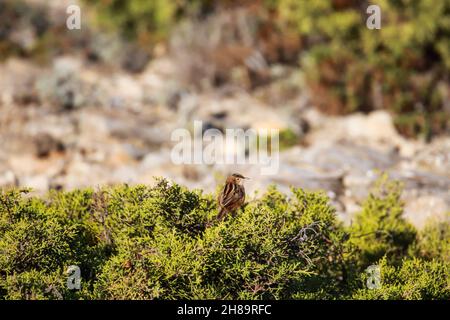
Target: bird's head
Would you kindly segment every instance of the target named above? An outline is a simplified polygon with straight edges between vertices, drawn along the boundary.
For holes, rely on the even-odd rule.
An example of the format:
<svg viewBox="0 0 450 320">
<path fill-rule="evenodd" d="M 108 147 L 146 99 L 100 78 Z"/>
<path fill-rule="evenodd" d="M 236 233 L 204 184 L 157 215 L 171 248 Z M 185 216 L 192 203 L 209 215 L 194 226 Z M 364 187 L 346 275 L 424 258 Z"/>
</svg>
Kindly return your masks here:
<svg viewBox="0 0 450 320">
<path fill-rule="evenodd" d="M 243 184 L 243 180 L 248 179 L 249 179 L 248 177 L 244 177 L 244 176 L 238 173 L 234 173 L 227 178 L 227 183 L 235 183 L 241 185 Z"/>
</svg>

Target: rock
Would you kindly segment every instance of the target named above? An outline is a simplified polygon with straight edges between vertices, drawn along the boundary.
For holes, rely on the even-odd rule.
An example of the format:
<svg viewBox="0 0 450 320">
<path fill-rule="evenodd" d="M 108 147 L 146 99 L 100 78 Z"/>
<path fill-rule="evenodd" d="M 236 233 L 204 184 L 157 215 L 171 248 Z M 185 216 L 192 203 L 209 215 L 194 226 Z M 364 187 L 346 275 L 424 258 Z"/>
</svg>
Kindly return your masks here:
<svg viewBox="0 0 450 320">
<path fill-rule="evenodd" d="M 433 172 L 440 175 L 443 175 L 450 178 L 450 138 L 448 137 L 436 138 L 431 144 L 425 146 L 418 151 L 412 160 L 413 163 L 417 168 Z"/>
<path fill-rule="evenodd" d="M 138 46 L 132 46 L 126 50 L 126 54 L 124 55 L 122 63 L 122 67 L 126 70 L 132 73 L 138 73 L 142 72 L 145 68 L 147 64 L 150 59 L 150 55 L 147 51 L 142 48 Z"/>
<path fill-rule="evenodd" d="M 22 177 L 19 181 L 21 186 L 24 186 L 29 187 L 33 189 L 33 191 L 38 191 L 36 192 L 42 193 L 49 190 L 50 183 L 49 179 L 46 174 L 41 174 L 41 175 Z"/>
<path fill-rule="evenodd" d="M 0 174 L 0 187 L 2 188 L 7 187 L 11 187 L 18 186 L 19 182 L 17 178 L 14 173 L 10 170 L 8 170 Z"/>
<path fill-rule="evenodd" d="M 181 100 L 179 104 L 181 113 L 184 114 L 187 124 L 191 123 L 195 120 L 200 120 L 210 123 L 214 123 L 216 127 L 250 129 L 273 129 L 284 130 L 295 126 L 294 131 L 299 131 L 298 127 L 299 123 L 293 120 L 285 110 L 275 110 L 266 105 L 254 98 L 247 95 L 240 94 L 236 94 L 231 97 L 224 97 L 213 95 L 203 95 L 195 99 Z M 225 115 L 219 119 L 216 118 L 218 114 Z"/>
<path fill-rule="evenodd" d="M 314 132 L 308 135 L 306 142 L 310 145 L 322 144 L 325 140 L 329 144 L 344 142 L 354 143 L 356 140 L 358 145 L 363 145 L 387 153 L 394 153 L 403 152 L 402 149 L 405 144 L 410 150 L 411 147 L 407 141 L 397 133 L 393 124 L 392 117 L 385 111 L 376 111 L 366 115 L 358 113 L 345 116 L 332 117 L 323 115 L 313 110 L 309 110 L 305 112 L 305 116 Z"/>
<path fill-rule="evenodd" d="M 141 165 L 145 168 L 149 168 L 166 165 L 170 162 L 170 151 L 168 150 L 164 151 L 162 150 L 159 152 L 151 152 L 145 155 L 141 163 Z"/>
<path fill-rule="evenodd" d="M 339 203 L 340 203 L 342 207 L 339 211 L 339 206 L 337 207 L 338 209 L 337 213 L 339 217 L 347 226 L 351 225 L 354 217 L 361 209 L 360 203 L 352 196 L 344 196 L 339 198 Z"/>
<path fill-rule="evenodd" d="M 119 65 L 123 54 L 122 45 L 119 35 L 111 34 L 106 34 L 95 32 L 92 36 L 92 38 L 87 49 L 88 53 L 88 59 L 94 62 L 101 61 L 107 64 L 115 65 Z"/>
<path fill-rule="evenodd" d="M 113 77 L 110 83 L 112 89 L 110 93 L 113 98 L 122 100 L 124 105 L 128 108 L 135 110 L 140 110 L 142 106 L 143 97 L 143 89 L 141 85 L 132 77 L 127 75 L 118 75 Z"/>
<path fill-rule="evenodd" d="M 14 172 L 17 177 L 19 177 L 19 182 L 22 184 L 24 177 L 32 177 L 36 176 L 45 175 L 48 177 L 52 177 L 57 174 L 63 169 L 65 161 L 64 157 L 57 155 L 52 156 L 44 159 L 38 158 L 32 154 L 21 154 L 17 155 L 11 155 L 8 161 L 9 169 Z"/>
<path fill-rule="evenodd" d="M 450 190 L 450 178 L 442 176 L 429 172 L 414 170 L 402 169 L 394 168 L 389 170 L 389 174 L 392 179 L 403 181 L 405 190 L 412 189 L 437 190 Z"/>
<path fill-rule="evenodd" d="M 35 79 L 44 71 L 37 66 L 24 59 L 18 59 L 12 58 L 0 65 L 0 74 L 9 76 L 0 77 L 0 104 L 7 106 L 16 103 L 21 105 L 25 105 L 39 102 L 39 98 L 37 93 L 34 88 Z"/>
<path fill-rule="evenodd" d="M 75 58 L 67 57 L 62 57 L 55 60 L 52 70 L 46 76 L 39 78 L 36 84 L 36 88 L 41 99 L 45 101 L 50 100 L 55 106 L 64 110 L 71 110 L 80 107 L 86 103 L 86 98 L 87 96 L 86 89 L 79 77 L 81 66 L 81 62 Z"/>
<path fill-rule="evenodd" d="M 80 154 L 76 154 L 66 165 L 63 171 L 61 171 L 59 175 L 55 175 L 51 182 L 52 185 L 57 185 L 63 187 L 64 189 L 71 190 L 78 188 L 92 187 L 104 185 L 108 184 L 111 181 L 107 178 L 110 177 L 113 170 L 104 164 L 91 163 L 84 161 Z"/>
<path fill-rule="evenodd" d="M 392 142 L 397 143 L 403 140 L 396 130 L 393 123 L 391 115 L 388 112 L 380 110 L 381 111 L 375 111 L 367 115 L 357 114 L 348 116 L 344 122 L 344 129 L 347 134 L 348 139 L 356 139 L 356 138 L 376 141 L 381 142 L 391 141 Z"/>
<path fill-rule="evenodd" d="M 108 119 L 107 124 L 111 137 L 117 138 L 123 141 L 127 141 L 129 142 L 138 140 L 142 142 L 142 144 L 153 147 L 157 147 L 168 141 L 170 138 L 170 128 L 167 128 L 164 123 L 160 123 L 153 125 L 151 125 L 141 120 L 132 118 L 127 120 L 118 117 L 112 118 L 112 117 Z"/>
<path fill-rule="evenodd" d="M 75 121 L 69 116 L 62 117 L 56 114 L 44 112 L 41 110 L 36 110 L 37 112 L 33 114 L 31 112 L 27 113 L 32 120 L 28 120 L 20 126 L 20 133 L 16 135 L 16 140 L 11 141 L 10 153 L 12 153 L 10 158 L 14 158 L 14 153 L 27 154 L 31 154 L 40 159 L 47 159 L 54 156 L 63 156 L 71 151 L 80 137 L 77 133 L 77 127 Z"/>
<path fill-rule="evenodd" d="M 319 145 L 316 144 L 305 150 L 301 156 L 300 154 L 300 160 L 307 163 L 328 171 L 345 170 L 351 172 L 357 171 L 363 173 L 375 169 L 385 170 L 394 165 L 397 161 L 396 156 L 392 154 L 380 152 L 368 147 L 351 143 L 330 143 L 326 142 Z"/>
<path fill-rule="evenodd" d="M 93 136 L 100 140 L 107 138 L 110 134 L 110 129 L 108 123 L 108 116 L 104 114 L 92 111 L 83 110 L 78 113 L 77 121 L 77 125 L 79 132 L 79 140 L 84 141 L 86 137 L 87 142 L 92 141 Z"/>
<path fill-rule="evenodd" d="M 419 229 L 422 229 L 430 219 L 437 221 L 446 221 L 450 224 L 450 192 L 437 194 L 423 195 L 418 197 L 413 194 L 406 194 L 405 199 L 406 203 L 404 211 L 404 215 L 413 225 Z"/>
<path fill-rule="evenodd" d="M 113 171 L 111 173 L 108 177 L 109 181 L 112 183 L 117 183 L 117 181 L 120 181 L 120 183 L 124 183 L 133 184 L 139 183 L 139 174 L 136 169 L 132 166 L 126 165 L 122 165 L 124 166 L 120 166 Z"/>
<path fill-rule="evenodd" d="M 36 156 L 40 158 L 48 157 L 49 156 L 51 152 L 61 152 L 65 150 L 65 147 L 63 143 L 59 140 L 47 133 L 41 133 L 34 137 L 34 142 L 36 150 L 35 151 Z"/>
<path fill-rule="evenodd" d="M 317 191 L 320 190 L 325 190 L 331 198 L 336 198 L 336 196 L 342 192 L 342 173 L 321 173 L 313 170 L 296 167 L 285 164 L 281 164 L 279 172 L 276 176 L 271 177 L 271 181 L 288 186 L 300 187 L 305 189 Z"/>
<path fill-rule="evenodd" d="M 343 179 L 343 184 L 345 188 L 345 196 L 349 199 L 361 201 L 367 197 L 371 187 L 376 180 L 378 176 L 373 170 L 369 170 L 365 172 L 356 172 L 352 171 L 345 175 Z"/>
</svg>

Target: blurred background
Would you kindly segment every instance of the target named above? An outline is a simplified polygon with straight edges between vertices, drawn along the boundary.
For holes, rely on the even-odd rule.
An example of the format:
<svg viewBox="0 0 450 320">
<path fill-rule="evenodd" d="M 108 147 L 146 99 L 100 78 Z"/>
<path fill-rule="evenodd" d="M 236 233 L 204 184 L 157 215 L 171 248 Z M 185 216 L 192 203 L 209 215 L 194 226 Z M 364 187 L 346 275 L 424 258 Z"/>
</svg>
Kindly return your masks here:
<svg viewBox="0 0 450 320">
<path fill-rule="evenodd" d="M 348 223 L 380 171 L 404 182 L 405 215 L 419 228 L 429 216 L 444 217 L 450 207 L 450 0 L 389 0 L 369 1 L 347 0 L 251 0 L 247 1 L 177 0 L 0 0 L 0 187 L 27 186 L 41 194 L 51 189 L 69 189 L 118 183 L 153 183 L 153 176 L 164 176 L 190 187 L 212 192 L 230 170 L 242 172 L 252 178 L 247 187 L 251 199 L 255 190 L 263 190 L 272 182 L 285 192 L 292 185 L 327 192 L 342 218 Z M 203 120 L 205 130 L 211 128 L 275 128 L 280 130 L 280 170 L 276 176 L 261 176 L 258 166 L 175 165 L 170 161 L 171 133 L 176 128 L 192 129 L 193 120 Z M 369 30 L 366 26 L 367 8 L 372 3 L 381 7 L 381 30 Z M 67 7 L 74 4 L 81 7 L 81 30 L 70 30 L 66 27 Z"/>
</svg>

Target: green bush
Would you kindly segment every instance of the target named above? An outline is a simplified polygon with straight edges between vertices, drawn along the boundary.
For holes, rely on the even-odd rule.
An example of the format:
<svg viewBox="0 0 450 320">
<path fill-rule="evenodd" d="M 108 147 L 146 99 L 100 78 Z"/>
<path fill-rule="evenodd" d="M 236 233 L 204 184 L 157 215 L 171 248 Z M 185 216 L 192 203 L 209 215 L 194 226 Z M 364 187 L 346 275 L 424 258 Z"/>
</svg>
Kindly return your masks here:
<svg viewBox="0 0 450 320">
<path fill-rule="evenodd" d="M 320 109 L 328 113 L 339 114 L 357 111 L 366 112 L 382 108 L 390 111 L 395 115 L 395 124 L 401 133 L 408 136 L 424 135 L 427 139 L 437 133 L 449 132 L 450 128 L 448 112 L 445 106 L 448 99 L 448 75 L 450 68 L 450 0 L 437 1 L 431 0 L 386 0 L 374 2 L 381 8 L 381 30 L 370 30 L 366 26 L 368 2 L 356 0 L 324 0 L 310 1 L 288 0 L 267 0 L 262 2 L 253 3 L 253 8 L 258 7 L 257 15 L 261 15 L 255 27 L 254 40 L 262 35 L 267 38 L 282 39 L 287 35 L 301 38 L 301 67 L 304 72 L 313 103 Z M 170 30 L 183 19 L 194 19 L 219 12 L 221 8 L 246 7 L 246 4 L 231 0 L 213 1 L 204 0 L 171 2 L 165 1 L 113 0 L 109 1 L 85 0 L 86 4 L 94 8 L 99 21 L 103 24 L 112 26 L 127 36 L 147 45 L 156 40 L 166 40 Z M 269 63 L 275 53 L 268 49 L 273 43 L 263 43 L 262 52 Z M 264 29 L 264 15 L 269 15 L 274 22 L 271 28 Z M 297 49 L 285 47 L 287 56 L 297 55 Z M 227 69 L 223 72 L 232 72 Z"/>
<path fill-rule="evenodd" d="M 445 108 L 449 73 L 450 69 L 450 1 L 418 0 L 387 0 L 373 2 L 381 8 L 381 30 L 371 30 L 366 28 L 367 10 L 368 3 L 354 0 L 323 0 L 313 1 L 279 0 L 274 1 L 281 15 L 301 36 L 305 45 L 302 63 L 314 103 L 321 109 L 330 113 L 345 113 L 353 111 L 369 111 L 380 108 L 387 109 L 398 115 L 396 123 L 401 132 L 408 135 L 424 134 L 428 136 L 434 133 L 450 130 L 448 112 Z"/>
<path fill-rule="evenodd" d="M 403 205 L 400 199 L 401 189 L 399 182 L 388 180 L 388 175 L 382 175 L 377 182 L 368 197 L 363 203 L 361 212 L 356 215 L 352 225 L 348 228 L 349 238 L 347 251 L 351 253 L 347 260 L 347 270 L 350 280 L 348 284 L 352 292 L 351 298 L 358 299 L 448 299 L 450 292 L 449 282 L 450 262 L 448 255 L 450 236 L 450 226 L 448 222 L 430 223 L 428 227 L 419 232 L 402 217 Z M 377 289 L 369 289 L 364 285 L 369 275 L 365 269 L 372 265 L 380 266 L 381 278 L 381 287 Z"/>
<path fill-rule="evenodd" d="M 397 262 L 408 253 L 408 249 L 415 242 L 417 235 L 415 228 L 402 217 L 403 209 L 403 205 L 400 199 L 401 193 L 401 189 L 399 183 L 395 181 L 389 181 L 387 175 L 383 175 L 377 182 L 374 189 L 363 203 L 361 212 L 355 217 L 349 231 L 351 236 L 349 240 L 349 245 L 354 247 L 352 251 L 357 255 L 356 263 L 360 264 L 361 267 L 368 267 L 370 263 L 378 260 L 386 256 L 390 262 Z"/>
<path fill-rule="evenodd" d="M 262 196 L 249 202 L 236 215 L 221 222 L 213 222 L 217 212 L 214 195 L 205 195 L 199 190 L 192 191 L 165 180 L 158 180 L 154 187 L 126 185 L 102 188 L 98 190 L 53 191 L 43 198 L 27 195 L 28 190 L 3 190 L 0 194 L 0 299 L 348 299 L 352 298 L 363 299 L 381 298 L 392 299 L 450 299 L 449 288 L 446 284 L 449 264 L 446 249 L 438 246 L 449 241 L 449 232 L 421 234 L 400 218 L 401 204 L 398 199 L 400 192 L 395 183 L 382 181 L 366 202 L 354 225 L 348 228 L 337 221 L 334 209 L 325 194 L 293 188 L 289 197 L 272 187 Z M 379 263 L 382 273 L 382 288 L 374 290 L 365 289 L 365 267 Z M 82 277 L 81 290 L 69 290 L 66 285 L 67 277 L 66 270 L 71 265 L 79 265 Z"/>
<path fill-rule="evenodd" d="M 419 241 L 417 241 L 411 249 L 411 255 L 416 255 L 424 259 L 431 260 L 437 257 L 443 261 L 450 262 L 450 224 L 448 221 L 449 220 L 441 222 L 430 222 L 419 234 Z M 448 213 L 447 217 L 450 217 L 450 213 Z"/>
<path fill-rule="evenodd" d="M 207 8 L 212 2 L 208 0 L 199 0 L 189 1 L 185 0 L 179 1 L 151 0 L 153 1 L 127 0 L 112 0 L 108 1 L 94 0 L 83 0 L 85 4 L 94 9 L 99 24 L 117 30 L 123 35 L 147 44 L 153 40 L 161 40 L 165 38 L 170 30 L 180 18 L 187 16 L 194 16 Z"/>
<path fill-rule="evenodd" d="M 29 5 L 22 1 L 5 0 L 0 2 L 0 21 L 2 21 L 0 28 L 0 61 L 12 56 L 42 55 L 43 47 L 55 44 L 51 38 L 50 33 L 51 26 L 49 20 L 48 14 L 42 6 L 38 5 Z M 19 41 L 22 39 L 14 36 L 14 32 L 22 32 L 27 27 L 26 31 L 31 32 L 32 36 L 28 41 Z"/>
<path fill-rule="evenodd" d="M 294 190 L 295 197 L 290 201 L 275 189 L 271 189 L 260 201 L 250 203 L 237 217 L 206 229 L 207 222 L 217 215 L 213 199 L 196 192 L 191 192 L 177 185 L 171 185 L 162 180 L 155 188 L 140 190 L 149 192 L 135 208 L 141 212 L 140 218 L 155 218 L 145 227 L 135 231 L 136 221 L 131 221 L 125 227 L 122 213 L 134 211 L 124 207 L 129 205 L 120 190 L 109 202 L 115 204 L 117 214 L 112 214 L 109 218 L 111 222 L 117 219 L 123 227 L 115 233 L 115 256 L 107 261 L 97 281 L 93 294 L 95 298 L 110 299 L 115 298 L 162 299 L 201 298 L 245 299 L 266 298 L 288 298 L 302 287 L 302 283 L 319 271 L 328 270 L 321 275 L 323 279 L 336 277 L 336 266 L 330 263 L 329 259 L 337 259 L 339 243 L 335 239 L 339 237 L 333 209 L 327 204 L 327 199 L 322 195 Z M 329 245 L 334 239 L 335 247 Z"/>
<path fill-rule="evenodd" d="M 383 259 L 378 263 L 381 273 L 381 284 L 379 289 L 368 289 L 366 288 L 357 290 L 353 296 L 356 299 L 394 299 L 398 300 L 403 299 L 407 300 L 434 299 L 449 299 L 450 295 L 450 263 L 439 261 L 425 261 L 415 258 L 411 258 L 403 261 L 399 267 L 388 265 L 387 259 Z M 367 274 L 363 274 L 362 278 L 364 283 L 367 279 Z"/>
</svg>

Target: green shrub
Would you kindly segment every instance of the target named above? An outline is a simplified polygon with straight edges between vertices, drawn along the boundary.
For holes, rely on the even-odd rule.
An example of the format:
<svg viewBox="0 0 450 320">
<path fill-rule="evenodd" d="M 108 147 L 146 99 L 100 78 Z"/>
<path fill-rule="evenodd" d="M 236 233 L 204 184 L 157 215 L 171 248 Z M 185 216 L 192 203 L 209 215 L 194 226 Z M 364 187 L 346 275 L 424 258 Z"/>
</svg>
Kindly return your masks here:
<svg viewBox="0 0 450 320">
<path fill-rule="evenodd" d="M 416 240 L 416 229 L 402 217 L 403 209 L 403 205 L 400 199 L 401 193 L 401 188 L 398 182 L 394 181 L 389 181 L 387 175 L 383 175 L 377 182 L 374 188 L 362 205 L 362 209 L 360 213 L 356 215 L 350 228 L 349 232 L 351 236 L 349 242 L 353 248 L 352 252 L 357 256 L 357 261 L 359 267 L 366 268 L 372 263 L 386 256 L 389 262 L 395 263 L 402 259 L 407 254 L 410 247 Z"/>
<path fill-rule="evenodd" d="M 130 235 L 117 245 L 118 254 L 107 262 L 98 282 L 94 293 L 100 298 L 138 298 L 142 299 L 157 298 L 165 299 L 198 298 L 248 299 L 263 298 L 289 298 L 293 292 L 299 291 L 304 280 L 320 270 L 329 270 L 330 278 L 334 276 L 329 257 L 336 257 L 336 249 L 327 245 L 338 236 L 334 212 L 328 205 L 325 196 L 293 190 L 295 196 L 290 200 L 273 188 L 261 200 L 251 203 L 235 218 L 205 229 L 206 221 L 216 214 L 212 199 L 208 197 L 199 202 L 199 195 L 163 181 L 154 189 L 155 197 L 149 199 L 150 210 L 161 219 L 154 228 Z"/>
<path fill-rule="evenodd" d="M 41 47 L 51 42 L 47 39 L 50 27 L 48 15 L 42 6 L 38 5 L 31 5 L 27 4 L 23 1 L 4 0 L 0 2 L 0 21 L 2 21 L 0 28 L 0 60 L 4 60 L 10 56 L 23 56 L 35 54 L 40 54 Z M 22 32 L 25 26 L 29 28 L 25 30 L 32 33 L 32 38 L 28 41 L 18 41 L 13 32 Z"/>
<path fill-rule="evenodd" d="M 450 297 L 450 263 L 435 260 L 431 261 L 425 261 L 415 258 L 404 260 L 398 268 L 387 264 L 387 259 L 383 259 L 378 263 L 381 273 L 381 281 L 380 288 L 374 289 L 365 288 L 356 291 L 352 298 L 359 299 L 404 299 L 408 300 L 433 299 L 443 299 L 448 300 Z M 362 276 L 363 283 L 367 278 L 367 273 Z"/>
<path fill-rule="evenodd" d="M 367 111 L 383 108 L 387 109 L 399 115 L 396 124 L 402 133 L 409 135 L 424 134 L 428 135 L 449 130 L 448 111 L 445 110 L 446 90 L 450 68 L 450 1 L 416 0 L 411 1 L 385 0 L 372 3 L 381 6 L 381 30 L 371 30 L 366 28 L 367 10 L 368 3 L 354 0 L 331 1 L 327 0 L 309 1 L 277 0 L 277 7 L 281 15 L 301 36 L 306 45 L 302 60 L 313 101 L 320 109 L 330 113 L 345 113 L 353 111 Z"/>
<path fill-rule="evenodd" d="M 3 190 L 0 194 L 0 299 L 344 299 L 353 298 L 420 299 L 449 298 L 445 275 L 448 271 L 448 226 L 431 226 L 432 232 L 420 233 L 401 219 L 400 191 L 395 183 L 381 180 L 379 188 L 372 193 L 355 219 L 356 223 L 351 228 L 345 228 L 337 221 L 334 209 L 325 194 L 293 188 L 289 197 L 271 187 L 264 195 L 247 203 L 236 215 L 221 222 L 213 222 L 217 212 L 214 195 L 205 195 L 199 190 L 193 191 L 162 179 L 153 188 L 141 185 L 106 187 L 97 190 L 53 191 L 43 198 L 27 195 L 27 190 Z M 383 286 L 381 291 L 365 289 L 365 267 L 378 262 L 382 270 Z M 79 265 L 82 277 L 81 290 L 68 290 L 66 269 L 71 265 Z"/>
<path fill-rule="evenodd" d="M 65 281 L 64 273 L 69 265 L 78 265 L 83 271 L 84 280 L 88 283 L 92 279 L 106 251 L 102 243 L 98 241 L 95 229 L 95 224 L 91 224 L 80 214 L 88 214 L 85 210 L 89 206 L 83 205 L 82 200 L 87 201 L 90 191 L 61 193 L 55 194 L 49 198 L 50 203 L 34 197 L 28 198 L 23 196 L 28 190 L 12 191 L 0 193 L 0 292 L 6 292 L 5 298 L 36 298 L 51 297 L 55 298 L 77 296 L 67 290 L 61 290 L 62 285 Z"/>
<path fill-rule="evenodd" d="M 430 221 L 424 229 L 419 233 L 418 240 L 411 249 L 410 255 L 417 256 L 427 260 L 431 260 L 437 258 L 450 263 L 450 224 L 447 219 L 447 221 L 439 222 Z M 449 217 L 450 213 L 446 216 Z"/>
<path fill-rule="evenodd" d="M 127 0 L 112 0 L 108 1 L 92 0 L 83 0 L 88 6 L 94 8 L 99 23 L 104 26 L 112 28 L 117 30 L 125 36 L 137 40 L 142 43 L 148 43 L 152 40 L 160 40 L 165 38 L 170 30 L 179 19 L 185 16 L 192 16 L 197 14 L 209 6 L 211 1 L 207 0 L 199 0 L 189 1 L 185 0 L 179 1 L 151 0 L 153 1 Z"/>
</svg>

